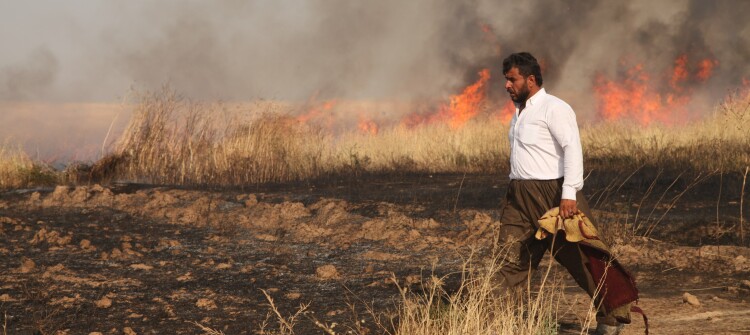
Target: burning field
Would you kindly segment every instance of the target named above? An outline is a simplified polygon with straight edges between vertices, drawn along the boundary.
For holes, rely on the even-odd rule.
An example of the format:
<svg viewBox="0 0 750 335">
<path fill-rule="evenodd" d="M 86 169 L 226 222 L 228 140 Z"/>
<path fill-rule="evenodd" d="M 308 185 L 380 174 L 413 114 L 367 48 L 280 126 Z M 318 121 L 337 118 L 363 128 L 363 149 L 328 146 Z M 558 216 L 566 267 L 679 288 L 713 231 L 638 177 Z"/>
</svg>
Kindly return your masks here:
<svg viewBox="0 0 750 335">
<path fill-rule="evenodd" d="M 638 0 L 620 4 L 601 1 L 522 2 L 417 0 L 408 4 L 390 0 L 367 4 L 336 1 L 310 1 L 296 9 L 280 3 L 126 3 L 75 11 L 50 4 L 60 16 L 40 18 L 36 27 L 7 17 L 9 28 L 0 33 L 12 45 L 0 57 L 0 201 L 0 315 L 3 334 L 393 334 L 588 334 L 595 324 L 592 304 L 562 267 L 547 257 L 533 276 L 526 296 L 491 300 L 490 277 L 503 250 L 496 245 L 501 205 L 508 185 L 509 158 L 508 127 L 516 109 L 505 91 L 501 60 L 511 52 L 530 50 L 540 61 L 546 90 L 568 102 L 576 112 L 584 152 L 585 188 L 599 231 L 621 263 L 633 273 L 641 290 L 638 305 L 647 313 L 652 334 L 733 334 L 750 332 L 750 234 L 747 179 L 750 174 L 750 34 L 746 18 L 750 3 Z M 36 7 L 19 3 L 0 10 L 23 18 L 40 16 Z M 643 334 L 646 324 L 637 315 L 622 334 Z M 26 31 L 23 39 L 7 31 Z"/>
<path fill-rule="evenodd" d="M 454 318 L 471 321 L 473 332 L 492 327 L 511 333 L 586 333 L 593 323 L 590 302 L 559 266 L 546 260 L 534 278 L 527 308 L 509 308 L 493 319 L 500 311 L 480 308 L 482 268 L 491 255 L 497 231 L 500 203 L 507 186 L 507 118 L 486 98 L 491 72 L 482 70 L 476 81 L 442 102 L 388 124 L 342 112 L 376 106 L 338 101 L 310 102 L 300 107 L 271 102 L 259 106 L 264 112 L 246 116 L 235 111 L 216 118 L 223 105 L 188 102 L 168 91 L 144 95 L 133 109 L 132 119 L 109 154 L 91 165 L 72 165 L 63 171 L 52 170 L 16 151 L 4 148 L 1 179 L 6 190 L 0 196 L 0 235 L 4 260 L 0 297 L 6 333 L 76 334 L 81 333 L 141 334 L 150 333 L 259 334 L 356 333 L 426 334 L 455 329 Z M 639 305 L 648 313 L 652 333 L 681 334 L 699 329 L 708 333 L 729 333 L 750 328 L 750 292 L 745 193 L 749 152 L 746 90 L 738 90 L 717 106 L 714 117 L 669 126 L 649 118 L 675 106 L 657 106 L 644 117 L 594 124 L 581 128 L 588 172 L 585 190 L 595 210 L 599 226 L 618 258 L 634 272 L 642 290 Z M 603 81 L 605 94 L 642 94 L 627 78 L 619 84 Z M 644 323 L 636 318 L 625 334 L 643 333 Z M 646 96 L 642 103 L 670 102 L 669 96 Z M 467 292 L 480 292 L 476 299 L 456 300 Z M 488 327 L 487 320 L 503 320 Z"/>
</svg>

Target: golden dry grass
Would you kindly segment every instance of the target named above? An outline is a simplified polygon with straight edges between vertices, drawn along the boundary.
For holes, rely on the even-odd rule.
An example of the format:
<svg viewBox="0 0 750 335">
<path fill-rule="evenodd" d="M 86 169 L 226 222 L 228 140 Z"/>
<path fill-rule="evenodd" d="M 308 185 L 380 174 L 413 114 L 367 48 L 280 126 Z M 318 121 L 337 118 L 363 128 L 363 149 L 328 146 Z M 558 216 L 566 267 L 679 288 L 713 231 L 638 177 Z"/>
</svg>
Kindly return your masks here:
<svg viewBox="0 0 750 335">
<path fill-rule="evenodd" d="M 581 134 L 587 168 L 624 167 L 628 169 L 644 166 L 681 170 L 688 169 L 699 171 L 712 171 L 717 170 L 738 172 L 750 165 L 750 101 L 750 94 L 730 96 L 712 112 L 711 116 L 678 126 L 668 126 L 657 124 L 645 126 L 623 122 L 613 122 L 586 126 L 581 129 Z"/>
<path fill-rule="evenodd" d="M 227 185 L 298 180 L 317 177 L 320 173 L 324 137 L 316 130 L 282 114 L 267 112 L 255 120 L 240 120 L 238 115 L 224 115 L 221 105 L 208 105 L 185 102 L 173 93 L 157 93 L 144 96 L 134 113 L 128 127 L 118 142 L 116 150 L 106 160 L 117 161 L 117 166 L 106 168 L 118 177 L 154 183 L 205 185 Z"/>
<path fill-rule="evenodd" d="M 129 124 L 112 152 L 94 165 L 90 175 L 96 179 L 119 179 L 162 184 L 231 186 L 272 182 L 284 182 L 366 174 L 413 173 L 507 173 L 509 153 L 506 126 L 494 118 L 478 118 L 457 129 L 439 123 L 412 127 L 398 126 L 382 129 L 375 135 L 354 130 L 336 136 L 312 124 L 304 123 L 291 115 L 290 105 L 264 103 L 251 112 L 251 116 L 230 112 L 220 104 L 206 104 L 187 101 L 169 90 L 141 95 Z M 676 171 L 711 171 L 740 172 L 750 165 L 750 110 L 750 95 L 737 93 L 730 96 L 712 112 L 711 116 L 678 126 L 653 125 L 645 126 L 624 122 L 582 124 L 581 130 L 586 170 L 632 171 L 643 166 Z M 29 176 L 30 167 L 43 165 L 32 162 L 20 152 L 4 145 L 0 159 L 0 170 L 3 188 L 27 186 L 40 180 Z"/>
<path fill-rule="evenodd" d="M 34 162 L 22 149 L 7 144 L 0 146 L 0 189 L 7 189 L 34 186 L 51 185 L 59 182 L 59 173 L 40 163 Z"/>
<path fill-rule="evenodd" d="M 368 308 L 368 312 L 375 322 L 368 329 L 358 324 L 345 333 L 354 334 L 370 334 L 374 329 L 376 333 L 394 335 L 470 334 L 503 335 L 550 335 L 558 333 L 561 314 L 573 311 L 565 310 L 562 283 L 559 279 L 553 279 L 551 263 L 541 270 L 541 283 L 519 290 L 504 291 L 497 286 L 496 271 L 502 267 L 502 254 L 508 250 L 501 246 L 493 261 L 479 261 L 472 256 L 463 264 L 460 286 L 448 292 L 445 288 L 442 278 L 431 276 L 416 290 L 400 286 L 397 278 L 393 278 L 400 295 L 395 311 L 378 311 Z M 296 333 L 295 327 L 301 319 L 306 318 L 327 334 L 340 333 L 335 325 L 318 320 L 304 303 L 295 313 L 285 316 L 279 311 L 271 297 L 264 291 L 269 307 L 269 319 L 261 325 L 261 334 L 280 335 L 292 335 Z M 580 320 L 580 333 L 585 334 L 594 322 L 596 307 L 590 302 L 587 315 Z"/>
<path fill-rule="evenodd" d="M 0 188 L 8 188 L 17 187 L 23 185 L 24 178 L 23 177 L 23 171 L 29 169 L 34 163 L 20 150 L 15 150 L 6 145 L 7 146 L 0 147 Z"/>
<path fill-rule="evenodd" d="M 466 268 L 466 276 L 456 293 L 447 293 L 440 284 L 440 278 L 432 277 L 423 292 L 411 293 L 402 288 L 400 305 L 393 335 L 464 334 L 532 334 L 536 335 L 557 334 L 562 292 L 560 285 L 549 278 L 549 267 L 539 287 L 516 293 L 497 296 L 498 289 L 493 274 L 501 266 L 497 262 L 480 268 Z M 583 323 L 582 328 L 586 329 L 590 326 Z"/>
<path fill-rule="evenodd" d="M 354 131 L 335 136 L 287 115 L 288 109 L 271 105 L 248 119 L 223 113 L 220 105 L 207 105 L 186 102 L 173 94 L 163 92 L 144 96 L 114 154 L 126 158 L 116 172 L 117 178 L 156 183 L 205 185 L 231 185 L 308 180 L 333 175 L 342 176 L 369 173 L 505 173 L 508 169 L 508 155 L 507 126 L 493 118 L 475 119 L 459 129 L 451 129 L 447 124 L 431 124 L 410 128 L 401 125 L 385 129 L 375 135 Z M 584 125 L 581 129 L 586 168 L 628 171 L 644 166 L 670 170 L 721 171 L 741 171 L 750 164 L 750 117 L 747 110 L 750 100 L 749 95 L 733 95 L 715 109 L 712 116 L 680 126 L 651 125 L 645 126 L 623 122 Z"/>
</svg>

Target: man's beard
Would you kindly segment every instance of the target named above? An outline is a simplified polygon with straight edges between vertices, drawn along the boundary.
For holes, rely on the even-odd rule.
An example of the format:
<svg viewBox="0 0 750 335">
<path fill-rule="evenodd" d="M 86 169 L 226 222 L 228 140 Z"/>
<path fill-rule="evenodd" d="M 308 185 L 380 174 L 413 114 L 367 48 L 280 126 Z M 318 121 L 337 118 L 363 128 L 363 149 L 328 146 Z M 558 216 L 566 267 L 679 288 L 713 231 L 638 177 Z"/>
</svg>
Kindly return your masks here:
<svg viewBox="0 0 750 335">
<path fill-rule="evenodd" d="M 511 97 L 512 101 L 516 103 L 524 103 L 528 98 L 530 94 L 530 90 L 524 85 L 523 89 L 517 92 L 515 99 Z"/>
</svg>

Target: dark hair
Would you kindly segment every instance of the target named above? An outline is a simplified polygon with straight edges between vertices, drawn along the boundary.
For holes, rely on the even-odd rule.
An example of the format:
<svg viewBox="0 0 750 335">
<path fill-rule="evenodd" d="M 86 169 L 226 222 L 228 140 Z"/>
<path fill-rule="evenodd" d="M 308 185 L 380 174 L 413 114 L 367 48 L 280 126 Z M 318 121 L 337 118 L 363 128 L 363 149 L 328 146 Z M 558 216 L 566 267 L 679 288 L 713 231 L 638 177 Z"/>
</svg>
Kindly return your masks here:
<svg viewBox="0 0 750 335">
<path fill-rule="evenodd" d="M 537 85 L 541 87 L 543 83 L 543 80 L 541 72 L 541 68 L 536 58 L 527 52 L 521 52 L 519 53 L 513 53 L 503 60 L 503 72 L 504 74 L 510 71 L 514 67 L 518 68 L 520 74 L 525 78 L 531 75 L 534 75 L 536 80 Z"/>
</svg>

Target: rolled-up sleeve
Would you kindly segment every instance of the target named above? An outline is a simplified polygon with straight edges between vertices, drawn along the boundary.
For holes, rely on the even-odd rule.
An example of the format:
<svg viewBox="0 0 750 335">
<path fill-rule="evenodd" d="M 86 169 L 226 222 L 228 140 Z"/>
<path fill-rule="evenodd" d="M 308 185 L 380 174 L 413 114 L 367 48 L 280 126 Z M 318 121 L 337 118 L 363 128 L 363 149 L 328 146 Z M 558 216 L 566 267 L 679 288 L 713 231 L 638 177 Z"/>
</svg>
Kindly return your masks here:
<svg viewBox="0 0 750 335">
<path fill-rule="evenodd" d="M 572 108 L 568 105 L 564 103 L 557 103 L 550 107 L 547 114 L 547 122 L 551 134 L 560 146 L 563 152 L 563 166 L 564 179 L 562 190 L 562 199 L 576 200 L 576 192 L 582 189 L 583 185 L 583 162 L 582 149 L 578 127 L 575 114 Z"/>
</svg>

